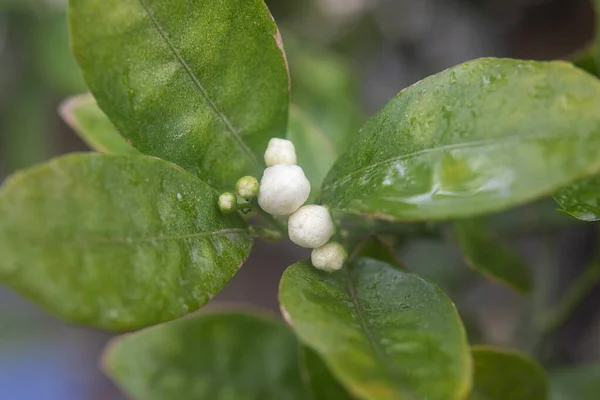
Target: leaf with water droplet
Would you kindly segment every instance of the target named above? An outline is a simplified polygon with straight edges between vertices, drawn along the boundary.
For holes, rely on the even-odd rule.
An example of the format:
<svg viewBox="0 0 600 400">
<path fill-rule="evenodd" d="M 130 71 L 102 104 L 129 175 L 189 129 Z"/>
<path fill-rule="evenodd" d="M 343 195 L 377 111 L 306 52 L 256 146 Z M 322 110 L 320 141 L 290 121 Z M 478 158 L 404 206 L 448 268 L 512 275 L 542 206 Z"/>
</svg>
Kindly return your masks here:
<svg viewBox="0 0 600 400">
<path fill-rule="evenodd" d="M 149 400 L 303 400 L 310 398 L 302 378 L 300 368 L 300 350 L 298 340 L 282 322 L 266 316 L 238 311 L 212 311 L 198 314 L 117 338 L 107 348 L 104 357 L 104 369 L 132 399 Z"/>
<path fill-rule="evenodd" d="M 470 390 L 471 369 L 470 354 L 464 329 L 454 306 L 439 288 L 414 275 L 403 272 L 384 263 L 370 259 L 360 259 L 350 263 L 341 271 L 330 274 L 316 269 L 308 261 L 297 263 L 286 270 L 281 281 L 279 297 L 284 315 L 303 343 L 317 352 L 332 372 L 351 393 L 362 399 L 373 400 L 399 400 L 421 398 L 433 400 L 462 400 Z M 374 284 L 378 290 L 370 289 Z"/>
<path fill-rule="evenodd" d="M 548 379 L 544 370 L 533 360 L 517 352 L 498 349 L 482 346 L 475 346 L 472 351 L 474 362 L 474 373 L 473 390 L 468 399 L 471 400 L 548 400 Z"/>
<path fill-rule="evenodd" d="M 404 90 L 365 125 L 325 178 L 322 189 L 322 201 L 332 209 L 391 221 L 438 220 L 473 216 L 502 210 L 549 195 L 559 188 L 600 172 L 600 160 L 597 153 L 600 143 L 600 81 L 565 62 L 535 62 L 504 59 L 481 59 L 465 63 L 425 79 Z"/>
<path fill-rule="evenodd" d="M 69 155 L 15 174 L 7 180 L 0 191 L 0 281 L 49 311 L 71 322 L 114 331 L 130 330 L 177 318 L 204 305 L 232 278 L 249 254 L 252 239 L 242 218 L 237 215 L 223 216 L 218 209 L 218 193 L 197 178 L 175 165 L 153 157 L 112 155 L 91 153 Z"/>
<path fill-rule="evenodd" d="M 561 189 L 554 194 L 554 198 L 562 207 L 561 211 L 565 214 L 581 220 L 591 222 L 600 220 L 600 176 L 595 176 L 590 178 L 585 179 L 565 188 Z"/>
<path fill-rule="evenodd" d="M 64 121 L 93 149 L 100 152 L 125 155 L 130 154 L 139 155 L 140 153 L 126 142 L 99 107 L 91 94 L 84 94 L 67 99 L 60 107 L 60 114 Z"/>
<path fill-rule="evenodd" d="M 240 176 L 249 175 L 259 176 L 263 169 L 263 155 L 270 137 L 280 137 L 286 133 L 289 96 L 289 79 L 279 31 L 263 0 L 213 0 L 209 1 L 181 0 L 150 1 L 146 0 L 122 0 L 108 3 L 104 0 L 73 0 L 68 4 L 73 50 L 87 84 L 102 109 L 124 137 L 143 153 L 160 157 L 180 165 L 216 188 L 227 190 Z"/>
</svg>

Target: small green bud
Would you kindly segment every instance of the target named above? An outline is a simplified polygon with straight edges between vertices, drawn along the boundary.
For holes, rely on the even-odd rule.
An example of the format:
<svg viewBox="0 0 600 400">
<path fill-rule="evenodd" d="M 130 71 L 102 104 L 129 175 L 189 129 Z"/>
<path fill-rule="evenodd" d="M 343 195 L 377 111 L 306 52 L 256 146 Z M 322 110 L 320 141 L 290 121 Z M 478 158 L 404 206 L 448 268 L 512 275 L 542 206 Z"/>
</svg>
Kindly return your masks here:
<svg viewBox="0 0 600 400">
<path fill-rule="evenodd" d="M 219 208 L 223 214 L 228 214 L 232 213 L 237 210 L 237 198 L 235 194 L 229 192 L 225 192 L 219 196 Z"/>
<path fill-rule="evenodd" d="M 246 200 L 250 200 L 254 198 L 258 195 L 259 189 L 259 184 L 258 180 L 254 177 L 250 176 L 244 176 L 237 181 L 236 186 L 236 190 L 239 195 Z"/>
</svg>

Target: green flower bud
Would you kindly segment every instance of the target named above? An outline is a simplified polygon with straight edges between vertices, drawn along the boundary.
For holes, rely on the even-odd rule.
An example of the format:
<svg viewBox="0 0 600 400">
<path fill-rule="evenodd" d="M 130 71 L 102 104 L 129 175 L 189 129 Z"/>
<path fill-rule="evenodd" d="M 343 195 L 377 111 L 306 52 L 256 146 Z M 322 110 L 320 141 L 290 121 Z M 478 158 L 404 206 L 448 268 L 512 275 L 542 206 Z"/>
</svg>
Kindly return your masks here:
<svg viewBox="0 0 600 400">
<path fill-rule="evenodd" d="M 254 177 L 250 176 L 244 176 L 237 181 L 236 186 L 236 190 L 239 195 L 246 200 L 250 200 L 254 198 L 258 195 L 259 189 L 259 184 L 258 180 Z"/>
<path fill-rule="evenodd" d="M 237 198 L 235 194 L 229 192 L 225 192 L 219 196 L 219 208 L 223 214 L 229 214 L 235 212 L 237 209 Z"/>
</svg>

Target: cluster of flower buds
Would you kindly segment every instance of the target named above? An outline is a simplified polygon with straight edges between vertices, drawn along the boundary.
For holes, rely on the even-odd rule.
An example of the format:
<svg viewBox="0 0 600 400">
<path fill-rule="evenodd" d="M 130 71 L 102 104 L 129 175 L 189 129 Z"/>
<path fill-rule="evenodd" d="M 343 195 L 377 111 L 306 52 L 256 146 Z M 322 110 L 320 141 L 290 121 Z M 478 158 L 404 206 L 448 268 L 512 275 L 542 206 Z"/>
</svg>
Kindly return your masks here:
<svg viewBox="0 0 600 400">
<path fill-rule="evenodd" d="M 276 216 L 289 216 L 288 225 L 288 231 L 291 241 L 302 247 L 313 249 L 311 256 L 312 263 L 316 268 L 330 272 L 336 271 L 342 268 L 347 257 L 347 253 L 341 244 L 329 241 L 336 231 L 330 212 L 326 207 L 318 205 L 309 205 L 303 206 L 310 194 L 311 186 L 302 168 L 297 165 L 297 158 L 295 148 L 291 141 L 283 139 L 274 138 L 269 141 L 264 157 L 267 167 L 259 184 L 256 178 L 249 176 L 241 177 L 236 184 L 236 193 L 226 192 L 219 197 L 219 207 L 222 213 L 227 214 L 249 207 L 249 203 L 238 203 L 238 196 L 250 203 L 256 197 L 259 205 L 266 213 Z"/>
<path fill-rule="evenodd" d="M 219 208 L 223 214 L 229 214 L 241 209 L 246 205 L 238 203 L 238 196 L 249 202 L 257 196 L 259 191 L 259 183 L 257 179 L 251 176 L 245 176 L 236 181 L 236 194 L 230 192 L 226 192 L 220 195 L 218 203 L 219 204 Z"/>
<path fill-rule="evenodd" d="M 294 144 L 287 140 L 274 138 L 270 141 L 264 157 L 267 166 L 260 183 L 258 202 L 261 208 L 268 213 L 277 216 L 284 216 L 289 215 L 288 226 L 288 232 L 291 241 L 302 247 L 313 249 L 312 258 L 313 265 L 317 268 L 331 272 L 341 269 L 347 256 L 346 252 L 340 244 L 329 241 L 336 231 L 329 209 L 319 205 L 303 205 L 307 200 L 310 194 L 311 186 L 301 167 L 296 165 L 297 159 Z"/>
</svg>

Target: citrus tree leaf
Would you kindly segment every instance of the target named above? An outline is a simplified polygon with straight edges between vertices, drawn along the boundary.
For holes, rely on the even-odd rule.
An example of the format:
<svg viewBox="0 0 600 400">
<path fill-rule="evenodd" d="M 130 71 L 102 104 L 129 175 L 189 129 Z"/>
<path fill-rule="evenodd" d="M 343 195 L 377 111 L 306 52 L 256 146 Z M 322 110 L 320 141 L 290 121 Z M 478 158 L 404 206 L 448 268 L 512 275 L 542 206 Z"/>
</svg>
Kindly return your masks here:
<svg viewBox="0 0 600 400">
<path fill-rule="evenodd" d="M 0 190 L 0 281 L 51 312 L 71 322 L 117 331 L 129 330 L 177 318 L 206 304 L 233 276 L 249 254 L 252 242 L 243 219 L 236 215 L 224 217 L 218 210 L 218 194 L 207 185 L 182 169 L 165 161 L 145 156 L 125 156 L 94 153 L 70 155 L 13 175 Z"/>
<path fill-rule="evenodd" d="M 369 259 L 362 259 L 350 263 L 341 271 L 329 274 L 315 269 L 306 260 L 288 268 L 282 278 L 279 295 L 283 314 L 304 344 L 312 348 L 320 355 L 332 372 L 350 392 L 362 399 L 393 400 L 411 399 L 448 400 L 464 398 L 469 391 L 471 372 L 470 355 L 464 330 L 455 308 L 451 301 L 435 286 L 414 275 L 405 273 L 384 263 Z"/>
<path fill-rule="evenodd" d="M 64 121 L 93 149 L 100 152 L 127 155 L 136 154 L 140 154 L 136 149 L 129 145 L 112 124 L 106 115 L 102 112 L 91 94 L 84 94 L 67 99 L 60 107 L 60 114 Z"/>
<path fill-rule="evenodd" d="M 352 400 L 354 399 L 336 379 L 332 374 L 316 352 L 308 347 L 303 347 L 302 352 L 302 365 L 303 371 L 307 385 L 312 395 L 312 400 Z"/>
<path fill-rule="evenodd" d="M 523 259 L 508 247 L 493 233 L 482 219 L 474 218 L 472 219 L 459 220 L 454 223 L 456 235 L 467 265 L 477 271 L 490 278 L 501 282 L 521 293 L 525 294 L 531 292 L 532 282 L 531 273 Z"/>
<path fill-rule="evenodd" d="M 588 365 L 583 365 L 574 367 L 564 368 L 554 371 L 550 374 L 551 400 L 597 400 L 600 389 L 600 364 L 592 364 Z"/>
<path fill-rule="evenodd" d="M 474 373 L 473 390 L 468 400 L 548 400 L 548 379 L 544 370 L 536 362 L 517 352 L 497 349 L 481 346 L 475 346 L 472 351 L 474 363 Z"/>
<path fill-rule="evenodd" d="M 217 0 L 209 1 L 181 0 L 70 0 L 70 20 L 73 48 L 86 82 L 99 105 L 123 136 L 142 152 L 169 160 L 188 170 L 216 188 L 229 188 L 241 175 L 260 175 L 263 167 L 263 155 L 270 137 L 280 137 L 286 133 L 289 96 L 289 80 L 279 32 L 263 0 Z"/>
<path fill-rule="evenodd" d="M 311 184 L 311 195 L 308 202 L 312 202 L 318 196 L 321 184 L 327 173 L 330 169 L 338 156 L 333 144 L 329 138 L 323 134 L 321 130 L 311 121 L 305 113 L 296 106 L 290 108 L 290 118 L 287 138 L 293 142 L 296 149 L 298 159 L 298 163 L 303 169 Z"/>
<path fill-rule="evenodd" d="M 108 347 L 104 359 L 104 367 L 107 372 L 132 399 L 147 400 L 194 400 L 199 399 L 230 400 L 303 400 L 307 399 L 307 390 L 301 377 L 299 344 L 292 332 L 287 329 L 283 323 L 266 317 L 238 312 L 201 313 L 115 339 Z"/>
<path fill-rule="evenodd" d="M 554 198 L 562 208 L 561 211 L 566 214 L 583 221 L 596 221 L 600 220 L 600 176 L 594 176 L 580 181 L 568 187 L 562 189 L 555 193 Z"/>
<path fill-rule="evenodd" d="M 462 64 L 425 79 L 404 90 L 364 126 L 347 150 L 338 160 L 324 181 L 322 192 L 322 200 L 333 209 L 389 220 L 435 220 L 472 216 L 501 210 L 548 195 L 558 189 L 600 171 L 600 159 L 596 150 L 600 144 L 600 81 L 566 62 L 534 62 L 506 59 L 479 59 Z"/>
</svg>

